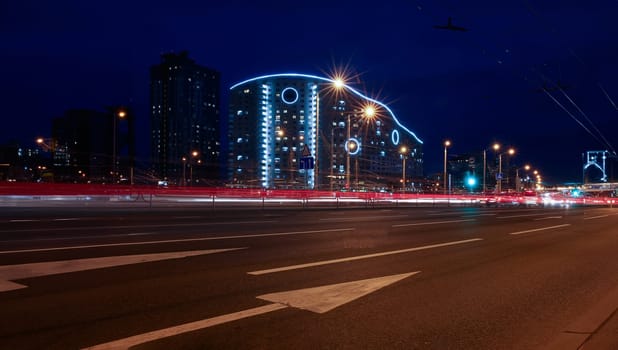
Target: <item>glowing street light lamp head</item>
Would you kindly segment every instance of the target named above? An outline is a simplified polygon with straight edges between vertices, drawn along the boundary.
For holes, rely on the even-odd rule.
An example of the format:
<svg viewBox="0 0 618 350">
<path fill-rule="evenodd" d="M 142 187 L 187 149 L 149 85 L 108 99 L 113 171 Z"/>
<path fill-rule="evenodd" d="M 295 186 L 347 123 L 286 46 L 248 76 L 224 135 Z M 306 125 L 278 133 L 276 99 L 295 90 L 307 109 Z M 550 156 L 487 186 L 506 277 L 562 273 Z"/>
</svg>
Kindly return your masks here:
<svg viewBox="0 0 618 350">
<path fill-rule="evenodd" d="M 531 166 L 529 165 L 525 165 L 524 168 L 527 172 L 528 171 L 531 169 Z"/>
<path fill-rule="evenodd" d="M 451 146 L 451 142 L 450 140 L 447 140 L 444 142 L 444 146 L 447 147 Z"/>
<path fill-rule="evenodd" d="M 117 114 L 119 118 L 124 118 L 126 116 L 126 112 L 124 110 L 120 110 Z"/>
<path fill-rule="evenodd" d="M 366 106 L 363 111 L 364 111 L 364 116 L 368 118 L 373 118 L 376 114 L 376 110 L 374 106 L 370 105 L 368 106 Z"/>
<path fill-rule="evenodd" d="M 500 144 L 496 143 L 494 143 L 492 147 L 494 150 L 494 151 L 498 151 L 500 148 L 501 147 Z"/>
<path fill-rule="evenodd" d="M 42 138 L 37 138 L 36 141 L 38 144 L 42 144 L 44 141 L 44 139 Z"/>
<path fill-rule="evenodd" d="M 193 150 L 191 154 L 193 157 L 197 157 L 199 154 L 199 152 L 194 150 L 194 152 Z"/>
<path fill-rule="evenodd" d="M 400 153 L 404 154 L 407 153 L 407 147 L 405 146 L 401 146 L 400 149 Z"/>
<path fill-rule="evenodd" d="M 339 90 L 344 88 L 345 84 L 344 80 L 340 77 L 335 77 L 333 80 L 333 86 L 337 89 Z"/>
<path fill-rule="evenodd" d="M 514 155 L 515 154 L 515 150 L 512 148 L 508 150 L 508 154 L 510 155 Z"/>
</svg>

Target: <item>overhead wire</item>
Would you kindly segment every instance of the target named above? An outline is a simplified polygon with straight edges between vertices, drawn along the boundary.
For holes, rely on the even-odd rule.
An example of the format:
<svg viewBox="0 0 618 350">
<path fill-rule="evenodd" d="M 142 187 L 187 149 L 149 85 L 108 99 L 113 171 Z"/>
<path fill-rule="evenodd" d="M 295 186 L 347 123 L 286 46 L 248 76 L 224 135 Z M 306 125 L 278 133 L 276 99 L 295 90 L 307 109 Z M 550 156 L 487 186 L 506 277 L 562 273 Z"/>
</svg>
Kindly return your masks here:
<svg viewBox="0 0 618 350">
<path fill-rule="evenodd" d="M 595 131 L 602 141 L 602 143 L 597 136 L 595 139 L 601 143 L 605 147 L 612 150 L 613 155 L 617 155 L 615 149 L 593 122 L 587 115 L 562 88 L 558 84 L 554 84 L 561 92 L 586 120 Z M 584 68 L 590 76 L 590 70 L 587 65 L 575 52 L 570 46 L 567 50 L 571 56 L 573 56 Z M 543 24 L 547 22 L 540 20 L 541 15 L 533 7 L 528 0 L 523 0 L 526 8 L 531 13 Z M 597 80 L 597 85 L 603 93 L 607 100 L 611 103 L 615 110 L 618 110 L 615 103 L 597 79 L 594 80 Z M 557 33 L 557 30 L 553 27 L 546 25 L 544 25 L 545 29 L 553 35 Z M 552 96 L 552 100 L 557 101 Z M 569 113 L 572 118 L 575 117 Z M 591 132 L 587 129 L 589 133 Z"/>
<path fill-rule="evenodd" d="M 564 97 L 570 102 L 585 119 L 590 126 L 588 127 L 572 113 L 551 94 L 545 86 L 542 87 L 542 91 L 555 103 L 563 110 L 579 125 L 585 130 L 598 142 L 605 147 L 612 150 L 613 154 L 616 155 L 615 149 L 607 139 L 583 110 L 563 89 L 559 82 L 555 83 L 533 68 L 533 70 L 542 80 L 551 82 L 551 85 L 561 92 Z M 556 29 L 548 25 L 543 21 L 540 20 L 541 15 L 527 0 L 523 0 L 526 9 L 536 17 L 544 25 L 545 29 L 553 35 L 557 33 Z M 618 108 L 607 92 L 599 82 L 597 82 L 598 87 L 600 88 L 606 98 L 611 104 L 614 110 L 618 110 Z M 569 47 L 567 50 L 575 59 L 589 71 L 588 67 L 584 61 L 575 53 L 573 49 Z M 473 42 L 466 38 L 467 42 L 480 50 L 483 55 L 487 55 L 489 50 Z M 496 63 L 500 65 L 504 63 L 503 59 L 497 55 L 493 55 Z M 446 8 L 452 13 L 456 13 L 444 0 L 441 6 Z M 423 12 L 424 8 L 419 0 L 416 0 L 418 10 Z M 506 53 L 511 53 L 507 49 Z M 525 81 L 527 79 L 524 74 Z M 591 127 L 594 131 L 590 130 Z"/>
</svg>

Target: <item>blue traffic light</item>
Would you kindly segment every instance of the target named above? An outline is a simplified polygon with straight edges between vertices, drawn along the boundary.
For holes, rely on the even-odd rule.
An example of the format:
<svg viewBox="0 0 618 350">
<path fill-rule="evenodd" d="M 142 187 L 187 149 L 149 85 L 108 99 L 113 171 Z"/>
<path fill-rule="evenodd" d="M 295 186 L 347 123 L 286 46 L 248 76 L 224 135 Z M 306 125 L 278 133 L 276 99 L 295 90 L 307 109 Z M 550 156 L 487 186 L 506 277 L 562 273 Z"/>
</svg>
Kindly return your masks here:
<svg viewBox="0 0 618 350">
<path fill-rule="evenodd" d="M 472 188 L 476 186 L 477 184 L 477 180 L 476 178 L 472 176 L 468 176 L 466 180 L 466 183 L 468 187 Z"/>
</svg>

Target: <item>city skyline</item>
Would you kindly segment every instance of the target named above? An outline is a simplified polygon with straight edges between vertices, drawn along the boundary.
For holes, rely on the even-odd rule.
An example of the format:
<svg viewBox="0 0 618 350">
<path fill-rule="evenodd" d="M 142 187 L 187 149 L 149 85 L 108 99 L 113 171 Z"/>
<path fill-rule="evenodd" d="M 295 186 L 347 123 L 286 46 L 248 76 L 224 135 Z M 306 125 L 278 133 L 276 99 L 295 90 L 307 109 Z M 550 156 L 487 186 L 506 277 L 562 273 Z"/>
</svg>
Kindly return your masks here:
<svg viewBox="0 0 618 350">
<path fill-rule="evenodd" d="M 148 67 L 156 63 L 160 53 L 186 50 L 202 65 L 221 71 L 223 93 L 231 85 L 253 76 L 283 71 L 327 75 L 344 66 L 351 75 L 350 84 L 389 104 L 406 125 L 412 125 L 425 144 L 425 174 L 440 172 L 442 141 L 452 139 L 451 153 L 478 153 L 496 141 L 518 148 L 516 163 L 529 163 L 543 171 L 549 180 L 574 181 L 581 179 L 582 152 L 605 149 L 617 145 L 615 96 L 618 92 L 616 29 L 611 23 L 616 2 L 605 1 L 595 5 L 581 5 L 571 2 L 551 6 L 527 2 L 513 2 L 502 7 L 486 2 L 477 2 L 466 8 L 451 5 L 400 1 L 378 8 L 362 3 L 298 3 L 302 11 L 288 9 L 273 1 L 258 5 L 240 2 L 216 5 L 191 5 L 171 9 L 155 1 L 149 14 L 138 18 L 139 8 L 129 6 L 117 14 L 112 6 L 100 8 L 68 2 L 61 9 L 45 3 L 29 2 L 9 5 L 2 31 L 9 49 L 1 56 L 2 75 L 7 79 L 2 94 L 6 126 L 0 134 L 0 144 L 14 138 L 24 143 L 50 132 L 51 119 L 73 108 L 99 109 L 109 105 L 130 105 L 138 117 L 138 155 L 147 156 L 142 146 L 148 142 Z M 323 29 L 296 24 L 339 11 L 360 22 L 354 25 L 333 25 Z M 257 23 L 270 21 L 281 18 L 279 26 L 259 28 L 272 40 L 259 39 L 248 29 Z M 467 28 L 467 33 L 437 29 L 433 25 L 444 24 L 451 15 L 455 24 Z M 224 95 L 221 115 L 226 116 L 227 101 Z M 328 41 L 311 40 L 314 35 Z M 235 26 L 226 25 L 233 18 Z M 93 8 L 101 11 L 93 16 Z M 34 12 L 33 18 L 23 17 Z"/>
</svg>

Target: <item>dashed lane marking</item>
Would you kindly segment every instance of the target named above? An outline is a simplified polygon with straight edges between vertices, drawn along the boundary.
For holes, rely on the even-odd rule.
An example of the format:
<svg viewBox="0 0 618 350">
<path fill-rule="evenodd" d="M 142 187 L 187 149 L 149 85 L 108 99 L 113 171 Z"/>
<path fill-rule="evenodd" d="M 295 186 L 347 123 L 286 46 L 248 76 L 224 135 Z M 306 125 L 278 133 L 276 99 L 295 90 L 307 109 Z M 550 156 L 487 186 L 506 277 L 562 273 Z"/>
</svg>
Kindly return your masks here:
<svg viewBox="0 0 618 350">
<path fill-rule="evenodd" d="M 511 235 L 516 235 L 528 233 L 555 229 L 571 226 L 571 224 L 561 224 L 563 225 L 558 225 L 533 229 L 514 232 L 508 233 Z"/>
<path fill-rule="evenodd" d="M 320 261 L 308 263 L 275 268 L 255 271 L 247 272 L 251 275 L 260 275 L 286 271 L 326 265 L 344 262 L 373 258 L 391 255 L 418 251 L 442 247 L 451 246 L 470 243 L 483 240 L 482 238 L 474 238 L 471 239 L 441 243 L 405 249 L 369 254 L 336 259 Z"/>
</svg>

